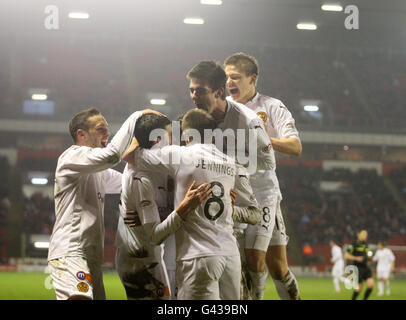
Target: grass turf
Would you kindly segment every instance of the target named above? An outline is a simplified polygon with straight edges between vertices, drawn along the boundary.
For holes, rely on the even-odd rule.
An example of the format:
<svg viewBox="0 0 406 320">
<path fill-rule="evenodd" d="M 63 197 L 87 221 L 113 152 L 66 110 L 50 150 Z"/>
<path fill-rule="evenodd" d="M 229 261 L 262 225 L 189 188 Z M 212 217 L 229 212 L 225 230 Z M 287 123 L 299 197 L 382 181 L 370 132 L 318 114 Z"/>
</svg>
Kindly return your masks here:
<svg viewBox="0 0 406 320">
<path fill-rule="evenodd" d="M 28 273 L 6 272 L 0 272 L 0 300 L 55 300 L 55 294 L 53 289 L 46 289 L 46 285 L 49 275 L 44 273 Z M 345 289 L 343 285 L 340 293 L 335 293 L 332 280 L 328 278 L 298 278 L 301 295 L 303 300 L 350 300 L 353 291 Z M 104 281 L 106 292 L 107 300 L 126 300 L 125 292 L 117 274 L 113 273 L 104 273 Z M 375 283 L 375 287 L 370 297 L 370 300 L 406 300 L 406 279 L 391 279 L 391 296 L 377 297 L 377 283 Z M 276 293 L 274 285 L 271 279 L 268 279 L 267 288 L 265 294 L 265 300 L 275 300 L 279 299 Z M 362 299 L 363 291 L 358 298 Z"/>
</svg>

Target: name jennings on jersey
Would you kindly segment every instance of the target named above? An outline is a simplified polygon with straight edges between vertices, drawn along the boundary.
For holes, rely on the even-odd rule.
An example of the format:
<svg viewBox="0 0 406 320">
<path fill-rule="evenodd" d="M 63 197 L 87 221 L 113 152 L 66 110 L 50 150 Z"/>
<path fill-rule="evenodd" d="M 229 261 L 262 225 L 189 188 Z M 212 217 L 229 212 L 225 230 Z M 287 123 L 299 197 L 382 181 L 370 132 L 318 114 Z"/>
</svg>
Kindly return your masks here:
<svg viewBox="0 0 406 320">
<path fill-rule="evenodd" d="M 235 166 L 233 166 L 233 167 L 229 165 L 208 160 L 202 159 L 198 159 L 197 163 L 195 167 L 196 168 L 205 169 L 203 170 L 208 170 L 221 174 L 225 174 L 231 176 L 235 176 Z"/>
</svg>

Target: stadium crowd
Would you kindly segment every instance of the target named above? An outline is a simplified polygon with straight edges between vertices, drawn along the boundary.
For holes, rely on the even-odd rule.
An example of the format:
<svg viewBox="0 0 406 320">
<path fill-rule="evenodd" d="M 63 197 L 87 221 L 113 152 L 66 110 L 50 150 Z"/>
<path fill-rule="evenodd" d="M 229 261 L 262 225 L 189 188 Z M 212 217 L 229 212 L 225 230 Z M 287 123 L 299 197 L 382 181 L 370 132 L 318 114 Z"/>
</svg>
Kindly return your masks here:
<svg viewBox="0 0 406 320">
<path fill-rule="evenodd" d="M 406 167 L 402 168 L 404 169 L 395 170 L 397 171 L 392 171 L 389 176 L 390 178 L 394 183 L 396 187 L 404 201 L 406 201 Z"/>
<path fill-rule="evenodd" d="M 284 101 L 294 116 L 298 125 L 342 126 L 357 129 L 361 127 L 390 129 L 394 127 L 401 129 L 400 125 L 406 118 L 406 113 L 402 103 L 405 99 L 406 80 L 404 74 L 406 59 L 405 54 L 381 50 L 354 49 L 349 52 L 331 48 L 281 47 L 263 45 L 245 49 L 261 61 L 261 78 L 258 89 Z M 187 91 L 186 71 L 200 58 L 216 56 L 219 61 L 235 50 L 225 45 L 215 47 L 207 46 L 201 47 L 201 57 L 187 53 L 192 49 L 176 44 L 169 44 L 167 49 L 177 55 L 160 55 L 160 45 L 151 43 L 141 53 L 134 45 L 120 51 L 103 43 L 82 47 L 80 42 L 71 44 L 69 50 L 65 50 L 65 43 L 54 46 L 49 53 L 39 52 L 19 57 L 22 67 L 22 87 L 18 94 L 20 102 L 30 98 L 26 95 L 32 82 L 45 87 L 52 82 L 48 99 L 55 101 L 55 115 L 24 114 L 21 107 L 3 108 L 0 112 L 4 118 L 24 117 L 29 118 L 64 119 L 77 112 L 84 105 L 96 105 L 110 121 L 120 122 L 134 105 L 141 106 L 149 104 L 148 93 L 160 92 L 167 95 L 168 104 L 180 111 L 172 114 L 172 118 L 192 106 Z M 321 115 L 315 117 L 303 110 L 303 99 L 319 101 Z M 6 82 L 0 84 L 0 88 L 4 89 L 4 105 L 11 104 L 13 91 Z M 150 70 L 159 70 L 159 78 L 154 78 L 151 74 Z M 3 56 L 4 64 L 11 64 L 8 56 Z M 63 72 L 64 78 L 56 76 Z M 135 65 L 134 61 L 144 61 Z M 138 76 L 131 78 L 130 73 Z"/>
<path fill-rule="evenodd" d="M 28 197 L 24 196 L 23 215 L 24 222 L 23 227 L 24 232 L 28 234 L 51 234 L 53 225 L 55 220 L 54 204 L 54 200 L 46 196 L 39 192 L 37 192 Z"/>
<path fill-rule="evenodd" d="M 367 229 L 370 235 L 370 241 L 387 240 L 394 235 L 406 235 L 406 215 L 398 205 L 393 196 L 384 185 L 383 178 L 377 174 L 375 170 L 361 170 L 355 173 L 345 169 L 336 169 L 329 171 L 324 171 L 319 167 L 311 167 L 300 166 L 296 167 L 278 167 L 278 174 L 280 178 L 282 191 L 284 195 L 284 202 L 285 213 L 289 218 L 298 236 L 304 244 L 314 245 L 322 243 L 328 243 L 330 239 L 335 239 L 340 243 L 349 243 L 356 237 L 356 231 L 362 228 Z M 321 190 L 321 181 L 328 181 L 343 182 L 345 187 L 334 192 Z"/>
</svg>

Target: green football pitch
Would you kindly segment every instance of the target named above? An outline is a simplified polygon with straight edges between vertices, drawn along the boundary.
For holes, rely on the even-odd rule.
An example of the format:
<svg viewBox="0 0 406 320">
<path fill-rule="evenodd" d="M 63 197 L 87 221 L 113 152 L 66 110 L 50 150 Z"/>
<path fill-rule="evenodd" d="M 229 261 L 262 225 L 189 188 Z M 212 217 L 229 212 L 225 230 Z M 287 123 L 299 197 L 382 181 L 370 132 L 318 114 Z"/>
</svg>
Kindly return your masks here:
<svg viewBox="0 0 406 320">
<path fill-rule="evenodd" d="M 44 273 L 34 273 L 0 272 L 0 300 L 55 300 L 55 295 L 49 281 L 49 275 Z M 350 300 L 352 291 L 345 289 L 343 285 L 340 293 L 335 293 L 334 290 L 332 280 L 328 278 L 298 278 L 301 295 L 303 300 Z M 104 273 L 104 282 L 106 291 L 107 299 L 112 300 L 126 300 L 125 291 L 116 273 Z M 378 297 L 376 287 L 370 296 L 370 300 L 406 300 L 406 279 L 391 279 L 391 296 Z M 268 283 L 265 295 L 265 300 L 277 300 L 278 298 L 272 280 L 268 278 Z M 362 298 L 362 292 L 358 299 Z"/>
</svg>

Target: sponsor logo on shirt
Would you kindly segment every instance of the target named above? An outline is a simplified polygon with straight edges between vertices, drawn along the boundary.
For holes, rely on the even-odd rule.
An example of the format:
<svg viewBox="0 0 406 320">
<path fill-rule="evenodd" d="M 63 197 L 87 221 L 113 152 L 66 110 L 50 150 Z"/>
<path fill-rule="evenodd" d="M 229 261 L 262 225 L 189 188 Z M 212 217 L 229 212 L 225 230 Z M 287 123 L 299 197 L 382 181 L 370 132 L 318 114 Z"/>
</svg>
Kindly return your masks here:
<svg viewBox="0 0 406 320">
<path fill-rule="evenodd" d="M 78 271 L 76 275 L 76 276 L 79 280 L 84 281 L 86 278 L 86 273 L 83 271 Z"/>
<path fill-rule="evenodd" d="M 88 273 L 83 272 L 85 271 L 78 271 L 76 275 L 77 278 L 81 281 L 87 281 L 90 285 L 92 282 L 92 278 L 90 274 Z"/>
</svg>

